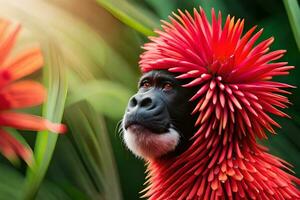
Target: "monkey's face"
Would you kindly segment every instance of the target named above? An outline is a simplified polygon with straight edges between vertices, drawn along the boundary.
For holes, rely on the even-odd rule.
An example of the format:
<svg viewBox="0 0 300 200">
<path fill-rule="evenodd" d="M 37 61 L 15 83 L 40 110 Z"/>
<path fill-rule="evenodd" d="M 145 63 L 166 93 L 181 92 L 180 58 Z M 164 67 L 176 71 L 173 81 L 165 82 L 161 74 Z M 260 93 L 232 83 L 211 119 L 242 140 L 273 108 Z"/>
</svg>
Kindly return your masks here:
<svg viewBox="0 0 300 200">
<path fill-rule="evenodd" d="M 145 159 L 154 159 L 174 153 L 180 153 L 181 151 L 186 145 L 194 130 L 194 120 L 191 115 L 192 107 L 188 102 L 193 93 L 190 89 L 182 87 L 180 82 L 171 73 L 164 71 L 152 71 L 143 75 L 139 82 L 139 90 L 129 101 L 123 120 L 123 138 L 128 148 L 136 155 Z"/>
</svg>

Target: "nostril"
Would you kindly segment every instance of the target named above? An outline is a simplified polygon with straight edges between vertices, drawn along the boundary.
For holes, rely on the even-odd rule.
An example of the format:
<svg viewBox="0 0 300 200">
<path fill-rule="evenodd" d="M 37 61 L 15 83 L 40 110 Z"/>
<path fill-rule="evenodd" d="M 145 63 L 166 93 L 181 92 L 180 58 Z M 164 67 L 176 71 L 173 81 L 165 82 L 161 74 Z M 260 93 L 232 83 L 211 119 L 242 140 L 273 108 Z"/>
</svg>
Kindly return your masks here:
<svg viewBox="0 0 300 200">
<path fill-rule="evenodd" d="M 152 99 L 149 97 L 147 97 L 143 99 L 142 100 L 140 104 L 141 107 L 147 107 L 151 106 L 152 102 Z"/>
<path fill-rule="evenodd" d="M 134 97 L 130 100 L 129 105 L 131 107 L 135 107 L 137 105 L 137 101 L 135 97 Z"/>
</svg>

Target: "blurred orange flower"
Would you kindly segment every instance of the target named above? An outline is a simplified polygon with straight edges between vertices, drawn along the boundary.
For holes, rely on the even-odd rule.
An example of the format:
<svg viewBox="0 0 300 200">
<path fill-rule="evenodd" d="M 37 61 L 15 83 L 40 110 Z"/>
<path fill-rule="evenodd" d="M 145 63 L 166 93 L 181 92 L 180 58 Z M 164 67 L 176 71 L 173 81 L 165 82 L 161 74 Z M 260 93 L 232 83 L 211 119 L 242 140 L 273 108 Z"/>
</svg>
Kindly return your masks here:
<svg viewBox="0 0 300 200">
<path fill-rule="evenodd" d="M 66 131 L 66 127 L 61 124 L 55 124 L 41 117 L 22 113 L 14 112 L 10 110 L 16 109 L 25 108 L 42 104 L 46 98 L 46 89 L 39 83 L 32 80 L 19 80 L 27 75 L 31 74 L 41 68 L 43 64 L 43 58 L 40 49 L 36 47 L 27 49 L 21 53 L 13 57 L 9 56 L 16 42 L 17 36 L 21 29 L 20 25 L 12 25 L 12 23 L 4 19 L 0 19 L 0 150 L 4 156 L 11 160 L 15 159 L 19 156 L 28 163 L 31 161 L 32 155 L 32 151 L 27 147 L 23 145 L 9 133 L 2 128 L 5 127 L 11 127 L 23 130 L 34 130 L 38 131 L 43 130 L 48 130 L 59 133 L 62 133 Z"/>
</svg>

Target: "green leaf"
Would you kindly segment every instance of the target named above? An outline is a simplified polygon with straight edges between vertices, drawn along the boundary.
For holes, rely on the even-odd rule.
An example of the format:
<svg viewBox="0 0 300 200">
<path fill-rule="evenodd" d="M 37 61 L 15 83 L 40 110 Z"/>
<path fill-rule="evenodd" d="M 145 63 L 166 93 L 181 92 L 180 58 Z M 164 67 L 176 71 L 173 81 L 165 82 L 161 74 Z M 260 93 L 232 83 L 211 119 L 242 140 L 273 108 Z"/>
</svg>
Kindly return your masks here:
<svg viewBox="0 0 300 200">
<path fill-rule="evenodd" d="M 166 18 L 174 11 L 176 10 L 176 1 L 172 0 L 156 1 L 158 0 L 146 0 L 147 3 L 151 5 L 160 16 L 160 17 L 165 19 Z"/>
<path fill-rule="evenodd" d="M 291 114 L 292 119 L 288 119 L 276 117 L 275 119 L 278 123 L 282 125 L 282 129 L 277 129 L 277 134 L 275 135 L 270 136 L 268 139 L 263 141 L 270 149 L 270 153 L 276 155 L 290 163 L 294 166 L 296 167 L 291 170 L 295 170 L 296 174 L 299 174 L 300 170 L 299 149 L 299 144 L 296 142 L 299 141 L 300 135 L 299 137 L 300 128 L 298 123 L 297 125 L 297 120 L 299 120 L 299 116 L 296 115 L 296 112 L 291 112 L 291 109 L 289 109 L 289 113 Z"/>
<path fill-rule="evenodd" d="M 83 100 L 87 100 L 94 107 L 96 111 L 113 118 L 118 119 L 122 116 L 125 108 L 130 97 L 132 93 L 125 87 L 121 85 L 111 81 L 99 80 L 94 80 L 86 83 L 73 89 L 70 95 L 67 100 L 67 105 L 69 106 L 75 103 Z"/>
<path fill-rule="evenodd" d="M 151 15 L 147 10 L 141 8 L 136 5 L 125 0 L 97 0 L 98 3 L 118 19 L 125 24 L 139 32 L 147 36 L 153 35 L 154 33 L 152 30 L 153 28 L 158 26 L 158 24 L 159 20 L 157 19 L 155 15 Z"/>
<path fill-rule="evenodd" d="M 24 177 L 20 172 L 13 168 L 0 164 L 0 200 L 16 200 L 23 199 L 21 196 L 22 192 L 23 191 L 19 189 L 23 186 L 24 181 Z M 39 200 L 55 200 L 60 199 L 67 200 L 71 200 L 66 193 L 54 184 L 48 181 L 45 181 L 41 187 L 41 189 L 38 194 L 36 199 Z"/>
<path fill-rule="evenodd" d="M 290 22 L 290 24 L 292 28 L 294 36 L 295 39 L 298 47 L 299 52 L 300 50 L 300 10 L 299 5 L 297 0 L 283 0 L 284 5 Z"/>
<path fill-rule="evenodd" d="M 79 153 L 84 163 L 89 174 L 90 174 L 96 189 L 99 191 L 98 197 L 90 197 L 93 199 L 102 199 L 101 198 L 109 200 L 111 199 L 118 200 L 122 199 L 121 191 L 116 166 L 112 152 L 111 145 L 108 136 L 104 119 L 98 115 L 92 106 L 85 101 L 82 101 L 67 108 L 65 115 L 66 120 L 72 133 L 72 138 L 73 138 Z"/>
<path fill-rule="evenodd" d="M 44 71 L 45 83 L 48 87 L 48 98 L 47 102 L 43 106 L 43 116 L 48 119 L 54 122 L 60 122 L 62 117 L 67 91 L 66 75 L 64 73 L 64 64 L 60 56 L 60 52 L 58 48 L 52 43 L 50 43 L 45 54 L 46 66 L 44 67 Z M 23 194 L 24 199 L 32 199 L 36 194 L 44 177 L 47 170 L 52 157 L 53 151 L 54 151 L 58 135 L 54 133 L 47 131 L 40 131 L 37 136 L 34 152 L 36 162 L 27 170 L 24 193 Z"/>
<path fill-rule="evenodd" d="M 2 164 L 0 164 L 0 200 L 13 199 L 20 199 L 21 191 L 18 189 L 22 187 L 23 179 L 23 178 L 20 173 L 13 169 L 6 166 Z"/>
<path fill-rule="evenodd" d="M 210 17 L 211 19 L 211 9 L 214 8 L 216 12 L 221 11 L 223 16 L 225 16 L 225 14 L 229 12 L 228 11 L 226 4 L 225 5 L 224 1 L 214 0 L 195 0 L 194 3 L 195 8 L 199 9 L 196 7 L 200 6 L 204 9 L 209 19 Z"/>
<path fill-rule="evenodd" d="M 47 173 L 49 178 L 50 176 L 54 181 L 59 183 L 60 187 L 64 189 L 69 195 L 74 200 L 91 200 L 92 197 L 97 198 L 99 193 L 94 185 L 94 183 L 86 167 L 86 165 L 81 158 L 81 156 L 77 150 L 77 148 L 70 136 L 72 133 L 69 129 L 68 137 L 60 137 L 57 143 L 56 149 L 54 154 L 53 161 Z"/>
</svg>

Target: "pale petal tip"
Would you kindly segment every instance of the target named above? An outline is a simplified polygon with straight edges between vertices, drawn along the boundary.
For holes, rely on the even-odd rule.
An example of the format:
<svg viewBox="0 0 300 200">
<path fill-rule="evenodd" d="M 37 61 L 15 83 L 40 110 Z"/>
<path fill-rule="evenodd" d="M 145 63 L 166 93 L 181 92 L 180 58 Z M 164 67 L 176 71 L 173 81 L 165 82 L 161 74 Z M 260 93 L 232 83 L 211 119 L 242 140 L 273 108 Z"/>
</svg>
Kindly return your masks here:
<svg viewBox="0 0 300 200">
<path fill-rule="evenodd" d="M 32 166 L 34 162 L 32 161 L 34 160 L 33 157 L 33 153 L 31 149 L 29 148 L 24 148 L 23 152 L 21 156 L 28 166 Z"/>
<path fill-rule="evenodd" d="M 47 129 L 51 131 L 56 133 L 60 133 L 62 134 L 67 132 L 67 128 L 64 124 L 60 124 L 54 123 L 48 121 L 47 123 L 46 121 L 46 125 Z"/>
</svg>

